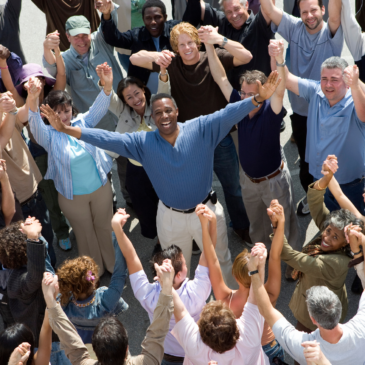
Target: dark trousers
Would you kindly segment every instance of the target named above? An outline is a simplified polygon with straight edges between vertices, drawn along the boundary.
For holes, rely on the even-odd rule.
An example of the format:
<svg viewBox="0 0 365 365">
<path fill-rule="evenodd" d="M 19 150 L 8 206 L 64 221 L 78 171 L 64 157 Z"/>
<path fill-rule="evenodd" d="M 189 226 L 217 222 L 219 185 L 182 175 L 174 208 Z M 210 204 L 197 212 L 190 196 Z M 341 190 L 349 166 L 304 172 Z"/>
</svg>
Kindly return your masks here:
<svg viewBox="0 0 365 365">
<path fill-rule="evenodd" d="M 222 186 L 229 215 L 234 229 L 248 229 L 250 224 L 243 201 L 239 179 L 239 162 L 236 150 L 232 136 L 229 133 L 216 148 L 214 154 L 214 170 Z"/>
<path fill-rule="evenodd" d="M 133 204 L 133 208 L 139 220 L 142 235 L 147 238 L 154 239 L 157 235 L 157 230 L 156 219 L 159 199 L 146 172 L 142 166 L 137 166 L 128 161 L 126 175 L 126 187 L 127 189 Z"/>
<path fill-rule="evenodd" d="M 298 151 L 300 158 L 300 173 L 299 175 L 301 184 L 306 193 L 308 191 L 308 187 L 313 181 L 313 176 L 309 172 L 309 164 L 305 160 L 306 143 L 307 129 L 307 117 L 294 113 L 289 117 L 291 118 L 293 135 L 295 139 L 297 145 Z"/>
<path fill-rule="evenodd" d="M 22 206 L 22 211 L 25 220 L 28 216 L 37 218 L 42 226 L 42 235 L 48 243 L 48 251 L 51 261 L 52 266 L 55 267 L 56 261 L 56 257 L 55 252 L 53 247 L 53 243 L 54 235 L 51 224 L 48 210 L 44 200 L 40 192 L 37 191 L 34 198 Z"/>
</svg>

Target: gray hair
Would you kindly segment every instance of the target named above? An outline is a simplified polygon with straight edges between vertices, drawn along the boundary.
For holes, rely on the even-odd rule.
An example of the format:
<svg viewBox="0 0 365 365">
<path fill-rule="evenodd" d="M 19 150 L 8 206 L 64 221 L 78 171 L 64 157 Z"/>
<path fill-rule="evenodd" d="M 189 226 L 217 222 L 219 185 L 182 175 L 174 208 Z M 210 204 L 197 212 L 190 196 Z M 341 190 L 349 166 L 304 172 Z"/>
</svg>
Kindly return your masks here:
<svg viewBox="0 0 365 365">
<path fill-rule="evenodd" d="M 167 98 L 171 100 L 175 108 L 177 109 L 177 105 L 175 99 L 169 94 L 163 93 L 159 93 L 157 94 L 153 94 L 151 97 L 150 102 L 151 108 L 155 101 L 160 100 L 164 98 Z M 153 111 L 153 108 L 152 109 Z"/>
<path fill-rule="evenodd" d="M 360 226 L 363 230 L 364 226 L 364 222 L 360 219 L 359 219 L 352 213 L 348 210 L 344 209 L 338 209 L 340 210 L 333 211 L 327 216 L 323 224 L 323 228 L 325 229 L 329 225 L 330 225 L 340 230 L 343 230 L 348 224 L 352 223 L 352 224 Z"/>
<path fill-rule="evenodd" d="M 340 57 L 334 56 L 327 59 L 322 63 L 321 68 L 321 72 L 322 72 L 324 68 L 331 69 L 339 68 L 343 72 L 348 65 L 347 61 Z"/>
<path fill-rule="evenodd" d="M 339 322 L 342 312 L 342 306 L 341 302 L 336 294 L 335 294 L 325 286 L 314 286 L 306 291 L 306 300 L 308 311 L 311 317 L 313 317 L 318 324 L 323 328 L 327 330 L 331 330 L 335 328 Z"/>
<path fill-rule="evenodd" d="M 221 9 L 219 10 L 224 11 L 223 3 L 227 1 L 232 1 L 230 0 L 219 0 L 219 3 L 218 1 L 220 8 Z M 248 0 L 240 0 L 240 4 L 244 6 L 246 5 L 247 1 Z"/>
</svg>

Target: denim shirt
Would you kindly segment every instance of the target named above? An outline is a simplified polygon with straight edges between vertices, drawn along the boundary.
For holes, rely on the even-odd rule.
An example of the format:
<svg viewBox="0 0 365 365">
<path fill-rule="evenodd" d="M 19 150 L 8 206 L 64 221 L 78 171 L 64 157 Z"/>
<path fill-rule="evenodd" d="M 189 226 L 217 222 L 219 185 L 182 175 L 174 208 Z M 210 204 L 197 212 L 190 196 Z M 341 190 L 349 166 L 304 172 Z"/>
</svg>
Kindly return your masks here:
<svg viewBox="0 0 365 365">
<path fill-rule="evenodd" d="M 76 328 L 84 341 L 86 331 L 90 332 L 90 338 L 101 318 L 109 314 L 118 315 L 127 310 L 129 306 L 121 297 L 124 287 L 126 279 L 128 273 L 126 261 L 120 249 L 116 238 L 113 231 L 112 236 L 113 245 L 115 250 L 115 262 L 114 271 L 110 282 L 109 287 L 100 287 L 88 298 L 82 301 L 76 301 L 81 304 L 89 302 L 95 295 L 95 301 L 87 307 L 78 307 L 71 301 L 63 308 L 65 313 Z"/>
</svg>

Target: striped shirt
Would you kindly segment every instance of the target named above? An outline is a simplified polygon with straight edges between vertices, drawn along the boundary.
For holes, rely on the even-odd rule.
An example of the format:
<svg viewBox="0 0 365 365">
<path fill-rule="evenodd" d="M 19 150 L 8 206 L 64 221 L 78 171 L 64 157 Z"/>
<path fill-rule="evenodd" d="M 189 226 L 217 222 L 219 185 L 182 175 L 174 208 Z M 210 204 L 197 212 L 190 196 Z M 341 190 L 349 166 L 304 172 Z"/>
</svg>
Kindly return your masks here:
<svg viewBox="0 0 365 365">
<path fill-rule="evenodd" d="M 134 159 L 142 164 L 160 200 L 169 206 L 178 209 L 189 209 L 194 207 L 206 198 L 212 186 L 214 151 L 216 147 L 230 131 L 233 125 L 237 124 L 251 111 L 256 109 L 250 98 L 226 106 L 225 108 L 210 115 L 198 117 L 184 123 L 179 123 L 179 134 L 173 146 L 160 135 L 158 129 L 150 132 L 128 133 L 123 134 L 95 129 L 80 128 L 82 132 L 81 139 L 86 142 L 111 151 L 125 157 Z"/>
<path fill-rule="evenodd" d="M 44 178 L 54 180 L 55 186 L 58 192 L 68 199 L 73 200 L 73 195 L 72 178 L 70 156 L 70 143 L 67 135 L 56 130 L 52 126 L 44 124 L 39 112 L 33 112 L 29 109 L 29 122 L 31 131 L 38 144 L 40 144 L 48 153 L 48 169 Z M 93 128 L 101 120 L 108 110 L 110 102 L 110 94 L 108 97 L 102 90 L 89 110 L 89 111 L 83 114 L 79 114 L 71 123 L 72 126 L 87 128 Z M 94 159 L 102 184 L 105 185 L 107 181 L 107 175 L 110 171 L 112 166 L 112 158 L 102 150 L 80 140 L 76 140 Z"/>
</svg>

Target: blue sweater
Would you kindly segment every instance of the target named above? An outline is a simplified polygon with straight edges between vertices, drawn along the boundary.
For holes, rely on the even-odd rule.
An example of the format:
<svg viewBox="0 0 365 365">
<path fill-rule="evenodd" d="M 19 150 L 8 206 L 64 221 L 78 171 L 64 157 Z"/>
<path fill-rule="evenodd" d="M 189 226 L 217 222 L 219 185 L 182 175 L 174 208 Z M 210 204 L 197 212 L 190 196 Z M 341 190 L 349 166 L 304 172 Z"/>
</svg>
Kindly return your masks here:
<svg viewBox="0 0 365 365">
<path fill-rule="evenodd" d="M 174 146 L 161 137 L 158 130 L 152 132 L 128 133 L 123 134 L 96 129 L 86 128 L 81 128 L 82 133 L 81 140 L 106 150 L 112 151 L 128 158 L 132 158 L 142 164 L 149 177 L 160 200 L 169 206 L 179 209 L 189 209 L 194 207 L 205 199 L 211 189 L 214 153 L 215 148 L 230 131 L 233 125 L 237 124 L 251 111 L 255 108 L 250 98 L 233 104 L 228 104 L 226 108 L 209 115 L 196 118 L 179 125 L 180 131 Z"/>
</svg>

